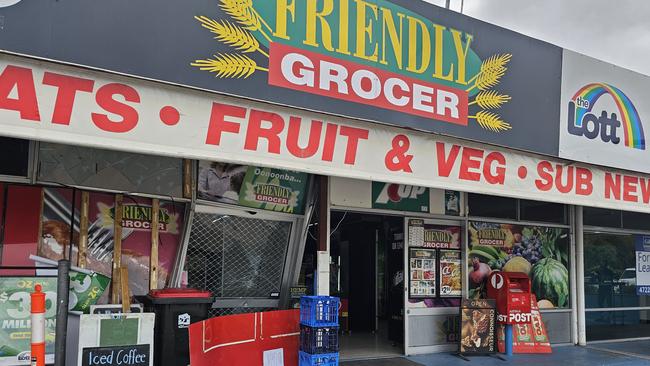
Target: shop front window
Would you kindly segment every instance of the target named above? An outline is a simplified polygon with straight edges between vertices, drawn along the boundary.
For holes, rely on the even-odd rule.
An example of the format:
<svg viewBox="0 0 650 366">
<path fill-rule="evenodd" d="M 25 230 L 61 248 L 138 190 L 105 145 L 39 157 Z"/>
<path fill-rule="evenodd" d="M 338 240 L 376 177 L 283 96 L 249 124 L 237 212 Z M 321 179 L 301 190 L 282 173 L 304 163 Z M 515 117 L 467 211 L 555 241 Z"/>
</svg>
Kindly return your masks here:
<svg viewBox="0 0 650 366">
<path fill-rule="evenodd" d="M 512 198 L 501 197 L 470 193 L 468 194 L 469 210 L 469 215 L 476 217 L 487 217 L 516 220 L 518 218 L 517 211 L 517 200 Z"/>
<path fill-rule="evenodd" d="M 644 305 L 640 302 L 646 298 L 636 296 L 635 246 L 635 235 L 627 234 L 585 233 L 584 239 L 585 243 L 585 298 L 587 308 L 611 308 L 636 307 Z"/>
<path fill-rule="evenodd" d="M 536 296 L 541 309 L 561 308 L 570 308 L 569 257 L 569 230 L 565 228 L 557 228 L 529 225 L 521 225 L 505 224 L 471 221 L 469 225 L 469 250 L 468 254 L 469 292 L 469 298 L 485 298 L 487 289 L 486 282 L 489 274 L 493 271 L 521 272 L 526 274 L 532 279 L 532 291 Z"/>
<path fill-rule="evenodd" d="M 584 236 L 585 266 L 585 301 L 587 312 L 586 319 L 587 337 L 589 341 L 618 338 L 632 338 L 646 336 L 650 331 L 650 299 L 646 296 L 637 295 L 635 247 L 635 241 L 639 240 L 640 235 L 628 234 L 618 234 L 595 232 L 586 232 Z"/>
</svg>

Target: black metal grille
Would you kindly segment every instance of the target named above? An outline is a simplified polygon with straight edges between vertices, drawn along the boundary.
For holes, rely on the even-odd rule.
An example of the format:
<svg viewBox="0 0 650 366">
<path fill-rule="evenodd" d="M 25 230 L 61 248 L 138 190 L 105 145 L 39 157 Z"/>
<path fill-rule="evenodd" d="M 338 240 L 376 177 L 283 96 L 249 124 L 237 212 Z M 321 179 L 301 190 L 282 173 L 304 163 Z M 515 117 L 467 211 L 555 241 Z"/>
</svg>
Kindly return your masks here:
<svg viewBox="0 0 650 366">
<path fill-rule="evenodd" d="M 195 213 L 187 253 L 187 265 L 189 286 L 209 290 L 218 298 L 272 298 L 271 293 L 279 293 L 286 255 L 291 232 L 291 222 L 277 221 L 209 213 Z"/>
</svg>

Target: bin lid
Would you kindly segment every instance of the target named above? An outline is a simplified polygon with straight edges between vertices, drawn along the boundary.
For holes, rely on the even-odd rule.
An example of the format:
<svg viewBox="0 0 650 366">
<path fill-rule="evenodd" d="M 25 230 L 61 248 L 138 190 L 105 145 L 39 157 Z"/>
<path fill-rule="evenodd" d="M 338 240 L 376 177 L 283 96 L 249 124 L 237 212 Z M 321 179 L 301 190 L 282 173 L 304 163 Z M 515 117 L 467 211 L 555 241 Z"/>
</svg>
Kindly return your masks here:
<svg viewBox="0 0 650 366">
<path fill-rule="evenodd" d="M 149 297 L 155 299 L 176 299 L 199 298 L 211 298 L 212 294 L 208 291 L 190 288 L 168 288 L 164 289 L 158 290 L 153 290 L 149 292 Z"/>
</svg>

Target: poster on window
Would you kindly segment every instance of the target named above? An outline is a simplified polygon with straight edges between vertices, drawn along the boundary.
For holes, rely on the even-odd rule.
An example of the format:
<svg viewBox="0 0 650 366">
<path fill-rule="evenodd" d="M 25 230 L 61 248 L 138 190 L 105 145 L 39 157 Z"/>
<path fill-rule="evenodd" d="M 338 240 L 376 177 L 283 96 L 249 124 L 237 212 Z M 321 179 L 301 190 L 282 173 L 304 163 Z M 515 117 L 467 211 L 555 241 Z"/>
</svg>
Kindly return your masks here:
<svg viewBox="0 0 650 366">
<path fill-rule="evenodd" d="M 0 365 L 29 365 L 31 360 L 30 354 L 31 336 L 31 329 L 30 296 L 36 284 L 40 284 L 46 297 L 45 327 L 46 361 L 50 364 L 53 360 L 56 320 L 56 301 L 57 281 L 56 277 L 0 277 Z"/>
<path fill-rule="evenodd" d="M 637 235 L 635 238 L 635 244 L 636 250 L 635 255 L 636 269 L 635 267 L 636 277 L 636 291 L 639 296 L 650 296 L 650 236 Z"/>
<path fill-rule="evenodd" d="M 436 254 L 435 250 L 425 249 L 410 249 L 409 268 L 410 266 L 410 298 L 428 298 L 436 296 Z"/>
<path fill-rule="evenodd" d="M 569 230 L 565 228 L 559 228 L 491 223 L 481 222 L 469 222 L 469 241 L 468 264 L 469 290 L 468 297 L 475 299 L 486 298 L 486 279 L 492 271 L 522 272 L 531 278 L 533 292 L 539 300 L 539 308 L 567 308 L 569 304 Z"/>
<path fill-rule="evenodd" d="M 129 269 L 129 286 L 134 295 L 146 295 L 149 291 L 149 258 L 151 250 L 151 218 L 152 212 L 151 199 L 139 197 L 124 196 L 122 212 L 122 263 Z M 74 214 L 72 216 L 72 190 L 60 188 L 45 188 L 42 218 L 42 239 L 37 251 L 39 256 L 54 260 L 59 260 L 67 256 L 72 242 L 72 263 L 76 263 L 78 251 L 80 200 L 81 193 L 77 190 Z M 87 255 L 87 268 L 91 270 L 110 277 L 112 273 L 112 265 L 114 238 L 115 195 L 111 194 L 91 192 L 89 199 L 89 220 Z M 159 215 L 159 262 L 158 287 L 163 288 L 171 271 L 175 260 L 184 222 L 184 205 L 161 201 Z M 73 226 L 71 231 L 71 214 Z"/>
<path fill-rule="evenodd" d="M 440 250 L 440 267 L 439 271 L 440 275 L 440 297 L 459 297 L 462 295 L 461 256 L 461 252 L 452 250 Z"/>
<path fill-rule="evenodd" d="M 197 184 L 197 191 L 200 198 L 212 201 L 239 205 L 267 210 L 296 214 L 302 214 L 304 210 L 304 203 L 309 175 L 301 172 L 215 162 L 201 161 L 199 165 L 199 176 Z"/>
<path fill-rule="evenodd" d="M 427 224 L 422 219 L 411 219 L 409 222 L 409 247 L 420 247 L 438 249 L 460 249 L 460 239 L 461 227 L 457 226 L 450 226 Z"/>
</svg>

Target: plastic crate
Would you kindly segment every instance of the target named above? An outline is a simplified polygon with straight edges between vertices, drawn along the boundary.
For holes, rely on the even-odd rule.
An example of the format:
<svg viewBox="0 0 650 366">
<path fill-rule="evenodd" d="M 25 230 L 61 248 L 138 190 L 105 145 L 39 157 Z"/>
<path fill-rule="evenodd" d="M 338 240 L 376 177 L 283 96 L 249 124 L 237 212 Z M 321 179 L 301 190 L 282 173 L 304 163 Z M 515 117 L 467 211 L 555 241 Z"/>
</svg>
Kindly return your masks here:
<svg viewBox="0 0 650 366">
<path fill-rule="evenodd" d="M 299 351 L 299 366 L 338 366 L 339 362 L 339 353 L 323 354 L 319 354 L 313 355 L 305 352 Z"/>
<path fill-rule="evenodd" d="M 339 298 L 327 296 L 302 296 L 300 302 L 300 320 L 301 324 L 313 327 L 335 327 L 339 325 L 338 321 L 340 302 Z"/>
<path fill-rule="evenodd" d="M 310 354 L 320 354 L 335 353 L 339 351 L 339 327 L 312 327 L 301 325 L 300 344 L 300 350 Z"/>
</svg>

